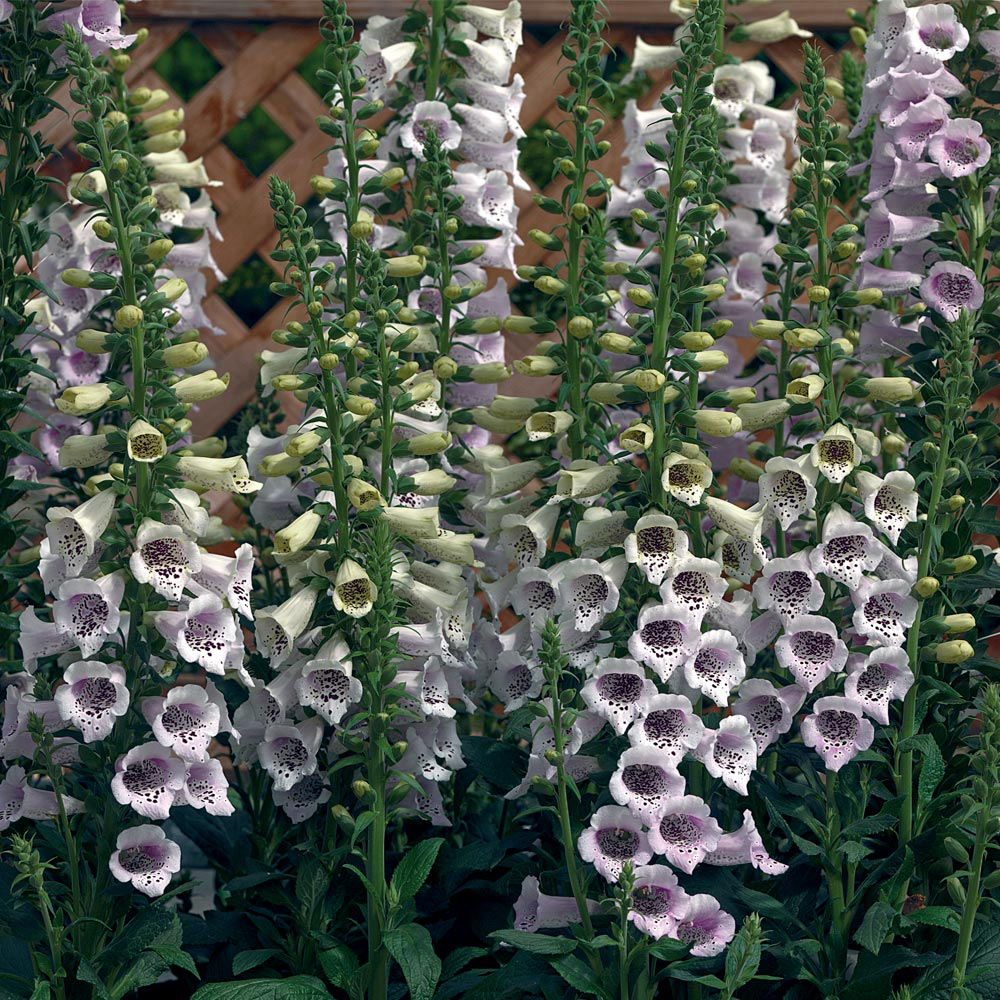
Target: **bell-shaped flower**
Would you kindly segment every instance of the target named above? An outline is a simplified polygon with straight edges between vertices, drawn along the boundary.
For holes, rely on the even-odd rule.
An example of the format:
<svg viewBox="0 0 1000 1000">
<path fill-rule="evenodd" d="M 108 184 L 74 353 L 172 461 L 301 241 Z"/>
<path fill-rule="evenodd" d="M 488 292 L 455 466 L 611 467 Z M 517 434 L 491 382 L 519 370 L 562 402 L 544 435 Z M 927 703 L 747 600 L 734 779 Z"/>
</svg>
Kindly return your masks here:
<svg viewBox="0 0 1000 1000">
<path fill-rule="evenodd" d="M 702 634 L 699 649 L 684 665 L 685 682 L 693 689 L 711 698 L 719 707 L 724 708 L 728 705 L 730 692 L 745 678 L 746 666 L 736 635 L 724 630 L 714 630 Z"/>
<path fill-rule="evenodd" d="M 199 495 L 194 491 L 182 488 L 177 488 L 168 491 L 169 507 L 160 514 L 164 523 L 179 525 L 190 538 L 197 540 L 207 532 L 210 514 L 201 503 Z"/>
<path fill-rule="evenodd" d="M 407 750 L 395 765 L 394 771 L 404 774 L 409 774 L 425 781 L 434 783 L 446 781 L 451 777 L 451 771 L 439 763 L 433 751 L 412 727 L 406 730 Z"/>
<path fill-rule="evenodd" d="M 509 85 L 494 84 L 480 80 L 468 79 L 456 81 L 464 92 L 469 101 L 477 107 L 501 114 L 507 123 L 509 129 L 517 138 L 526 135 L 519 121 L 520 112 L 525 99 L 524 81 L 520 73 L 515 73 Z M 491 216 L 489 220 L 478 223 L 502 229 L 504 225 L 497 225 L 496 217 Z M 487 172 L 484 187 L 500 183 Z M 511 213 L 502 213 L 502 218 L 505 225 L 511 225 Z M 461 163 L 455 174 L 467 165 Z M 516 208 L 513 214 L 516 223 Z"/>
<path fill-rule="evenodd" d="M 771 875 L 779 875 L 787 871 L 788 866 L 771 858 L 767 851 L 750 810 L 743 810 L 743 824 L 738 830 L 725 834 L 721 837 L 715 850 L 704 859 L 705 863 L 714 866 L 731 866 L 750 863 L 754 868 Z"/>
<path fill-rule="evenodd" d="M 671 453 L 664 461 L 661 479 L 663 488 L 672 496 L 688 506 L 694 506 L 699 503 L 705 491 L 711 484 L 713 477 L 711 466 L 703 455 L 693 459 L 681 453 Z"/>
<path fill-rule="evenodd" d="M 210 490 L 218 490 L 242 494 L 248 494 L 260 490 L 261 484 L 251 479 L 245 460 L 238 456 L 215 458 L 195 456 L 183 456 L 177 459 L 177 472 L 183 479 L 200 487 Z"/>
<path fill-rule="evenodd" d="M 111 783 L 112 793 L 119 804 L 131 806 L 138 814 L 150 819 L 164 820 L 168 817 L 169 811 L 184 783 L 185 775 L 184 763 L 157 742 L 149 742 L 133 748 L 115 763 L 115 774 Z"/>
<path fill-rule="evenodd" d="M 894 578 L 883 580 L 875 580 L 865 577 L 851 596 L 856 610 L 853 615 L 853 623 L 857 632 L 875 646 L 903 646 L 906 639 L 906 631 L 914 622 L 918 605 L 916 600 L 911 594 L 911 584 L 904 579 Z"/>
<path fill-rule="evenodd" d="M 216 759 L 187 762 L 184 783 L 177 799 L 178 804 L 185 804 L 197 809 L 204 809 L 209 815 L 220 816 L 230 816 L 235 810 L 233 803 L 229 800 L 228 793 L 229 786 L 220 761 Z"/>
<path fill-rule="evenodd" d="M 571 614 L 574 627 L 578 632 L 585 633 L 597 628 L 606 616 L 618 607 L 619 591 L 627 565 L 623 556 L 600 563 L 589 559 L 572 559 L 561 562 L 554 568 L 553 576 L 558 582 L 561 603 L 567 617 Z"/>
<path fill-rule="evenodd" d="M 743 795 L 748 795 L 747 786 L 757 762 L 756 742 L 751 732 L 748 720 L 741 716 L 730 716 L 721 720 L 718 729 L 707 729 L 704 738 L 694 754 L 703 762 L 706 769 L 713 777 L 720 778 L 726 786 Z"/>
<path fill-rule="evenodd" d="M 505 650 L 496 658 L 496 664 L 489 678 L 488 687 L 503 703 L 505 712 L 509 714 L 529 701 L 534 701 L 540 695 L 544 679 L 541 669 L 537 664 L 527 659 L 517 650 Z"/>
<path fill-rule="evenodd" d="M 900 647 L 878 648 L 849 668 L 843 692 L 847 698 L 860 704 L 867 715 L 884 725 L 889 725 L 889 701 L 904 699 L 914 680 L 906 651 Z"/>
<path fill-rule="evenodd" d="M 645 823 L 651 826 L 670 800 L 684 794 L 685 781 L 676 769 L 655 746 L 647 744 L 631 747 L 620 755 L 617 767 L 609 782 L 609 791 L 616 802 L 624 806 Z"/>
<path fill-rule="evenodd" d="M 807 455 L 796 459 L 774 457 L 768 460 L 764 468 L 764 472 L 759 481 L 760 499 L 775 516 L 783 529 L 787 531 L 792 524 L 812 509 L 816 501 L 816 470 L 808 464 Z"/>
<path fill-rule="evenodd" d="M 323 735 L 324 724 L 319 718 L 311 718 L 297 725 L 275 724 L 267 726 L 264 733 L 264 738 L 257 748 L 258 756 L 261 764 L 271 777 L 277 790 L 289 790 L 301 779 L 314 773 L 317 767 L 317 754 Z"/>
<path fill-rule="evenodd" d="M 862 459 L 862 453 L 849 429 L 842 423 L 836 423 L 828 429 L 810 451 L 810 463 L 830 482 L 836 484 L 842 483 L 860 463 Z"/>
<path fill-rule="evenodd" d="M 510 76 L 513 59 L 504 40 L 489 38 L 483 44 L 470 39 L 463 40 L 469 55 L 457 59 L 465 74 L 472 79 L 479 80 L 498 85 L 506 84 Z M 480 162 L 473 157 L 469 157 L 475 162 Z"/>
<path fill-rule="evenodd" d="M 965 49 L 969 42 L 969 32 L 961 22 L 955 8 L 946 3 L 936 3 L 906 11 L 906 26 L 897 44 L 906 52 L 927 55 L 943 63 L 949 61 L 956 53 Z"/>
<path fill-rule="evenodd" d="M 933 266 L 920 287 L 920 297 L 926 305 L 937 312 L 946 320 L 952 323 L 956 322 L 964 311 L 974 311 L 983 305 L 985 294 L 983 287 L 972 270 L 956 262 L 937 262 Z"/>
<path fill-rule="evenodd" d="M 187 762 L 206 760 L 211 741 L 219 733 L 222 722 L 222 712 L 219 704 L 213 700 L 207 689 L 195 684 L 186 684 L 171 688 L 164 697 L 154 697 L 143 699 L 142 711 L 156 739 L 162 746 L 172 750 L 178 757 Z"/>
<path fill-rule="evenodd" d="M 372 41 L 358 59 L 356 66 L 366 82 L 366 89 L 372 99 L 385 101 L 390 94 L 390 84 L 410 63 L 416 48 L 415 42 L 403 41 L 383 46 Z"/>
<path fill-rule="evenodd" d="M 874 729 L 871 723 L 863 716 L 863 705 L 854 699 L 843 697 L 825 697 L 817 700 L 813 707 L 813 713 L 803 719 L 800 729 L 804 744 L 815 749 L 823 759 L 827 770 L 837 772 L 860 752 L 869 748 L 874 740 Z"/>
<path fill-rule="evenodd" d="M 508 46 L 508 50 L 513 55 L 522 42 L 522 29 L 521 6 L 518 0 L 511 0 L 504 9 L 495 9 L 478 5 L 462 4 L 457 7 L 456 12 L 460 19 L 470 24 L 479 32 L 489 37 L 503 40 Z"/>
<path fill-rule="evenodd" d="M 663 681 L 667 680 L 677 667 L 695 653 L 700 642 L 700 617 L 674 605 L 658 605 L 648 604 L 640 611 L 637 621 L 637 628 L 628 641 L 628 649 L 633 658 L 651 667 Z"/>
<path fill-rule="evenodd" d="M 352 663 L 345 643 L 341 640 L 338 649 L 330 654 L 307 662 L 295 684 L 295 689 L 302 706 L 311 708 L 332 725 L 340 723 L 348 708 L 360 701 L 362 694 L 362 683 L 352 675 Z"/>
<path fill-rule="evenodd" d="M 507 556 L 520 569 L 539 564 L 554 530 L 559 513 L 559 507 L 546 505 L 537 509 L 527 516 L 516 514 L 507 514 L 502 518 L 499 539 Z"/>
<path fill-rule="evenodd" d="M 113 490 L 103 490 L 72 510 L 62 507 L 52 507 L 47 513 L 48 522 L 46 530 L 52 553 L 62 559 L 70 576 L 77 576 L 94 552 L 95 546 L 110 522 L 115 503 L 115 494 Z"/>
<path fill-rule="evenodd" d="M 810 692 L 829 676 L 842 670 L 848 659 L 848 650 L 845 643 L 840 638 L 836 625 L 826 617 L 814 615 L 802 615 L 789 619 L 785 624 L 785 633 L 775 642 L 775 653 L 778 664 L 792 674 L 798 684 Z"/>
<path fill-rule="evenodd" d="M 541 628 L 546 620 L 557 616 L 565 608 L 556 572 L 538 567 L 530 566 L 516 571 L 509 594 L 510 603 L 515 613 L 529 621 L 537 629 Z"/>
<path fill-rule="evenodd" d="M 174 612 L 166 611 L 157 613 L 153 619 L 157 629 L 184 660 L 198 664 L 210 673 L 221 674 L 225 672 L 231 653 L 237 646 L 237 626 L 232 613 L 215 594 L 206 594 L 191 600 L 186 609 Z"/>
<path fill-rule="evenodd" d="M 631 659 L 615 658 L 600 659 L 597 667 L 581 689 L 581 696 L 592 712 L 610 723 L 618 735 L 622 735 L 633 721 L 646 712 L 651 698 L 657 693 L 655 684 L 646 677 L 643 667 Z"/>
<path fill-rule="evenodd" d="M 272 799 L 283 811 L 293 823 L 301 823 L 313 817 L 318 810 L 319 806 L 325 804 L 332 796 L 326 776 L 314 773 L 301 779 L 289 789 L 282 790 L 272 787 Z"/>
<path fill-rule="evenodd" d="M 540 930 L 562 928 L 580 922 L 581 916 L 575 897 L 568 897 L 548 895 L 540 891 L 538 878 L 534 876 L 526 876 L 523 880 L 519 896 L 514 905 L 514 927 L 518 930 L 531 933 Z M 592 915 L 598 912 L 599 906 L 595 901 L 588 900 L 586 904 L 588 912 Z"/>
<path fill-rule="evenodd" d="M 116 848 L 109 860 L 110 873 L 120 882 L 130 882 L 134 888 L 152 898 L 162 895 L 174 874 L 181 870 L 181 849 L 176 843 L 168 839 L 160 827 L 149 823 L 122 831 L 117 837 Z"/>
<path fill-rule="evenodd" d="M 345 558 L 338 569 L 331 593 L 335 608 L 353 618 L 359 619 L 370 613 L 378 593 L 377 589 L 362 566 L 352 559 Z"/>
<path fill-rule="evenodd" d="M 731 536 L 736 541 L 735 562 L 742 572 L 735 574 L 742 578 L 751 565 L 756 566 L 766 561 L 767 556 L 761 540 L 764 527 L 764 506 L 759 503 L 747 509 L 719 498 L 709 496 L 704 498 L 707 514 L 721 531 Z"/>
<path fill-rule="evenodd" d="M 687 752 L 692 751 L 698 747 L 705 733 L 705 727 L 699 715 L 695 713 L 689 699 L 683 695 L 667 694 L 657 694 L 649 700 L 647 711 L 632 723 L 628 731 L 628 737 L 632 747 L 651 746 L 659 754 L 663 764 L 676 768 Z"/>
<path fill-rule="evenodd" d="M 63 673 L 64 684 L 55 689 L 53 699 L 63 720 L 75 726 L 82 732 L 85 743 L 103 740 L 111 733 L 116 719 L 124 715 L 131 702 L 124 671 L 118 663 L 109 665 L 96 661 L 79 661 L 70 665 Z"/>
<path fill-rule="evenodd" d="M 286 660 L 294 647 L 295 641 L 307 628 L 318 598 L 318 592 L 310 587 L 302 587 L 279 606 L 271 606 L 258 610 L 255 631 L 258 645 L 262 653 L 269 658 L 273 666 L 277 666 Z"/>
<path fill-rule="evenodd" d="M 634 867 L 647 864 L 653 858 L 650 843 L 642 829 L 642 823 L 625 807 L 607 805 L 598 809 L 591 818 L 589 827 L 582 832 L 577 843 L 578 852 L 583 860 L 592 863 L 600 875 L 613 884 L 619 880 L 625 863 L 630 863 Z"/>
<path fill-rule="evenodd" d="M 745 680 L 738 691 L 739 697 L 732 705 L 733 714 L 745 718 L 749 724 L 759 756 L 782 735 L 791 729 L 795 713 L 799 711 L 805 699 L 806 691 L 794 683 L 777 690 L 769 680 L 759 678 Z"/>
<path fill-rule="evenodd" d="M 685 917 L 678 923 L 675 936 L 678 940 L 692 945 L 690 955 L 697 957 L 710 957 L 720 954 L 735 936 L 736 926 L 734 918 L 721 909 L 719 902 L 709 894 L 697 894 L 689 898 Z"/>
<path fill-rule="evenodd" d="M 700 621 L 706 612 L 720 603 L 726 591 L 726 584 L 721 575 L 718 564 L 712 559 L 700 558 L 688 555 L 676 562 L 668 576 L 659 588 L 661 597 L 665 604 L 679 609 Z"/>
<path fill-rule="evenodd" d="M 953 179 L 971 175 L 988 163 L 991 156 L 991 145 L 982 135 L 983 129 L 980 123 L 971 119 L 962 119 L 949 122 L 928 141 L 927 151 L 930 157 L 940 168 L 945 177 Z"/>
<path fill-rule="evenodd" d="M 201 551 L 197 544 L 189 539 L 180 526 L 166 524 L 146 518 L 140 526 L 136 535 L 136 550 L 130 558 L 129 565 L 133 576 L 140 584 L 150 584 L 156 592 L 173 601 L 180 601 L 185 586 L 191 575 L 200 572 L 202 566 Z"/>
<path fill-rule="evenodd" d="M 253 614 L 250 603 L 254 562 L 253 548 L 246 542 L 237 547 L 234 558 L 209 552 L 201 552 L 201 569 L 193 575 L 193 580 L 208 591 L 228 601 L 230 606 L 246 618 L 253 620 Z"/>
<path fill-rule="evenodd" d="M 0 833 L 22 818 L 34 821 L 57 818 L 60 814 L 60 799 L 54 791 L 33 787 L 27 783 L 24 768 L 16 765 L 7 769 L 0 784 Z M 62 808 L 69 814 L 81 813 L 85 807 L 83 802 L 64 793 L 61 797 Z"/>
<path fill-rule="evenodd" d="M 424 147 L 428 139 L 428 134 L 432 132 L 437 136 L 441 148 L 445 150 L 456 150 L 462 139 L 462 128 L 452 115 L 449 107 L 443 101 L 419 101 L 403 122 L 399 132 L 399 141 L 404 148 L 411 151 L 420 161 L 425 159 Z"/>
<path fill-rule="evenodd" d="M 567 468 L 560 471 L 557 481 L 555 493 L 549 503 L 560 503 L 568 499 L 584 504 L 590 504 L 607 492 L 617 481 L 620 471 L 615 463 L 601 464 L 586 460 L 577 460 L 570 463 Z"/>
<path fill-rule="evenodd" d="M 56 627 L 75 642 L 84 657 L 92 656 L 101 649 L 108 637 L 117 634 L 121 620 L 120 606 L 124 592 L 124 581 L 121 573 L 112 573 L 94 580 L 84 578 L 67 580 L 59 588 L 53 607 L 53 617 Z"/>
<path fill-rule="evenodd" d="M 717 845 L 722 833 L 721 827 L 712 816 L 708 805 L 699 797 L 692 795 L 683 795 L 670 801 L 649 829 L 649 844 L 655 854 L 665 856 L 671 865 L 689 874 Z"/>
<path fill-rule="evenodd" d="M 887 473 L 884 478 L 862 471 L 855 473 L 855 481 L 864 506 L 866 518 L 874 524 L 896 545 L 903 528 L 917 520 L 918 499 L 913 478 L 907 471 L 898 470 Z"/>
<path fill-rule="evenodd" d="M 629 563 L 637 564 L 651 584 L 658 586 L 673 566 L 687 555 L 689 546 L 687 535 L 680 529 L 674 518 L 656 511 L 650 511 L 639 518 L 633 530 L 624 541 L 625 556 Z"/>
<path fill-rule="evenodd" d="M 821 609 L 824 598 L 823 589 L 810 567 L 809 554 L 805 549 L 792 556 L 770 560 L 765 566 L 761 577 L 753 586 L 753 597 L 759 609 L 773 609 L 786 624 L 792 618 Z"/>
<path fill-rule="evenodd" d="M 857 589 L 864 573 L 874 571 L 883 560 L 884 548 L 874 537 L 871 529 L 858 521 L 837 504 L 833 504 L 829 509 L 823 522 L 822 541 L 811 550 L 809 558 L 810 566 L 815 573 L 825 575 L 843 584 L 852 590 Z"/>
<path fill-rule="evenodd" d="M 628 917 L 638 931 L 656 940 L 666 936 L 675 937 L 678 922 L 687 914 L 689 897 L 678 884 L 677 876 L 667 866 L 651 864 L 637 867 L 634 871 L 634 884 Z"/>
</svg>

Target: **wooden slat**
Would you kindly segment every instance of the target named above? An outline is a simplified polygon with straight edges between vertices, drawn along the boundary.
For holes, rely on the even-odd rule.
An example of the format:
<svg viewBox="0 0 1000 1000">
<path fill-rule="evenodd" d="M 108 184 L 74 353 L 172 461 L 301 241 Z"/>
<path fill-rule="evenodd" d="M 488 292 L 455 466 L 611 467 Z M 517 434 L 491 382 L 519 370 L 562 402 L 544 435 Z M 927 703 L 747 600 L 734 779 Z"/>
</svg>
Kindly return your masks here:
<svg viewBox="0 0 1000 1000">
<path fill-rule="evenodd" d="M 148 18 L 186 18 L 210 20 L 271 20 L 275 19 L 317 21 L 322 13 L 322 0 L 144 0 L 142 14 Z M 802 24 L 812 27 L 844 27 L 850 24 L 846 4 L 829 0 L 782 0 L 782 2 L 766 3 L 743 9 L 744 20 L 755 20 L 776 15 L 787 9 Z M 671 12 L 668 0 L 606 0 L 608 21 L 612 23 L 639 25 L 676 24 L 680 18 Z M 569 18 L 570 0 L 522 0 L 522 16 L 530 23 L 558 24 Z M 376 14 L 392 17 L 402 15 L 410 5 L 410 0 L 348 0 L 348 10 L 356 21 Z M 480 5 L 498 8 L 506 7 L 506 0 L 478 0 Z"/>
</svg>

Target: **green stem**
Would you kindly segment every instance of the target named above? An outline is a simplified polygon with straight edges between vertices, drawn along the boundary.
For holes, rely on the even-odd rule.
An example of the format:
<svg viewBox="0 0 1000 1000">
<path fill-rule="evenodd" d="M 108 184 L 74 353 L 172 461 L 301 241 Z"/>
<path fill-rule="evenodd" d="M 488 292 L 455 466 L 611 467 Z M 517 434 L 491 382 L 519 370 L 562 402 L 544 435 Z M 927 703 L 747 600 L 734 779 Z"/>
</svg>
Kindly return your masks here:
<svg viewBox="0 0 1000 1000">
<path fill-rule="evenodd" d="M 825 774 L 827 839 L 826 846 L 826 869 L 828 890 L 832 913 L 833 943 L 837 956 L 838 970 L 846 958 L 845 902 L 842 861 L 836 850 L 836 843 L 840 833 L 840 819 L 836 801 L 837 773 L 829 770 Z"/>
<path fill-rule="evenodd" d="M 620 930 L 621 938 L 619 946 L 619 986 L 620 1000 L 634 1000 L 630 994 L 628 969 L 629 961 L 629 925 L 628 921 L 629 899 L 622 899 L 620 910 Z"/>
<path fill-rule="evenodd" d="M 955 960 L 951 1000 L 961 1000 L 975 920 L 980 903 L 980 886 L 983 864 L 989 840 L 988 827 L 992 811 L 992 795 L 989 795 L 986 802 L 980 804 L 976 827 L 976 836 L 968 881 L 965 901 L 962 913 L 957 951 Z"/>
</svg>

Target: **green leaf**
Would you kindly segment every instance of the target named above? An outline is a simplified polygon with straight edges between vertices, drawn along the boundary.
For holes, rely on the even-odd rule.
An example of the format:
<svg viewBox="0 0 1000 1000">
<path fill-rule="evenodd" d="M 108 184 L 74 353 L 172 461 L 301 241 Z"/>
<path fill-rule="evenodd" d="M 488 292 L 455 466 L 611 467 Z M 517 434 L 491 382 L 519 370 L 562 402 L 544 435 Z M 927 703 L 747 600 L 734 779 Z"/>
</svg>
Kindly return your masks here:
<svg viewBox="0 0 1000 1000">
<path fill-rule="evenodd" d="M 935 905 L 921 908 L 903 917 L 904 924 L 908 926 L 912 924 L 936 926 L 959 932 L 959 918 L 956 911 L 946 906 Z"/>
<path fill-rule="evenodd" d="M 455 948 L 443 959 L 442 980 L 447 981 L 459 973 L 464 967 L 477 958 L 486 956 L 488 952 L 482 948 L 470 946 Z"/>
<path fill-rule="evenodd" d="M 392 876 L 389 891 L 394 894 L 394 898 L 401 902 L 413 898 L 427 879 L 444 842 L 442 838 L 433 838 L 419 842 L 401 859 Z"/>
<path fill-rule="evenodd" d="M 574 939 L 541 934 L 533 932 L 514 930 L 501 930 L 490 933 L 490 937 L 501 942 L 515 947 L 523 951 L 541 955 L 563 955 L 568 954 L 575 950 L 577 943 Z"/>
<path fill-rule="evenodd" d="M 301 906 L 304 913 L 311 914 L 321 909 L 331 881 L 329 872 L 321 860 L 314 857 L 307 859 L 300 865 L 295 882 L 295 895 Z"/>
<path fill-rule="evenodd" d="M 607 996 L 606 992 L 590 967 L 574 955 L 568 954 L 551 960 L 551 965 L 570 986 L 578 993 L 588 995 Z"/>
<path fill-rule="evenodd" d="M 861 925 L 853 936 L 857 942 L 873 954 L 877 955 L 891 927 L 896 914 L 895 908 L 880 900 L 871 906 L 866 913 Z"/>
<path fill-rule="evenodd" d="M 30 1000 L 51 1000 L 51 992 L 48 982 L 38 982 L 35 986 L 30 998 Z"/>
<path fill-rule="evenodd" d="M 688 952 L 691 945 L 674 939 L 664 937 L 652 943 L 649 947 L 650 955 L 665 961 L 672 962 L 684 957 Z"/>
<path fill-rule="evenodd" d="M 332 1000 L 331 995 L 321 981 L 312 976 L 299 975 L 286 979 L 259 979 L 207 984 L 198 989 L 190 1000 Z"/>
<path fill-rule="evenodd" d="M 918 781 L 918 800 L 921 805 L 928 805 L 933 798 L 935 790 L 945 775 L 945 763 L 939 747 L 931 734 L 927 733 L 921 733 L 905 741 L 905 749 L 919 749 L 922 755 L 922 761 Z"/>
<path fill-rule="evenodd" d="M 240 976 L 280 953 L 277 949 L 268 948 L 266 949 L 255 949 L 243 951 L 234 956 L 232 963 L 232 975 Z"/>
<path fill-rule="evenodd" d="M 432 1000 L 441 974 L 442 966 L 441 961 L 435 953 L 429 931 L 420 925 L 413 923 L 387 931 L 383 938 L 386 948 L 402 969 L 412 1000 Z"/>
</svg>

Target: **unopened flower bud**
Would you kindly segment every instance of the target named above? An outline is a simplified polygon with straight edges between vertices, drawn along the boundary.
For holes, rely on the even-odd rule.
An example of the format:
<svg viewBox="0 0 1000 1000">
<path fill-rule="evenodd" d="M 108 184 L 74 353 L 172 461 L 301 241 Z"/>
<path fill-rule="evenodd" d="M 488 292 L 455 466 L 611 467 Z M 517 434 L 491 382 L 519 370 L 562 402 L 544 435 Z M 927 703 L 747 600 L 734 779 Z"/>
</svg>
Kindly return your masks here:
<svg viewBox="0 0 1000 1000">
<path fill-rule="evenodd" d="M 602 335 L 597 341 L 599 346 L 603 349 L 611 353 L 620 354 L 630 354 L 637 341 L 622 334 L 608 332 Z"/>
<path fill-rule="evenodd" d="M 63 271 L 61 275 L 61 279 L 63 283 L 71 287 L 82 289 L 90 288 L 93 283 L 93 277 L 90 271 L 78 268 L 70 268 Z"/>
<path fill-rule="evenodd" d="M 643 369 L 636 374 L 634 383 L 637 388 L 647 393 L 654 393 L 663 388 L 666 382 L 666 378 L 663 373 L 652 369 Z"/>
<path fill-rule="evenodd" d="M 728 356 L 722 350 L 703 350 L 694 353 L 694 361 L 700 372 L 710 372 L 717 371 L 727 366 L 729 362 Z"/>
<path fill-rule="evenodd" d="M 293 554 L 298 552 L 311 542 L 323 520 L 316 511 L 308 510 L 300 515 L 288 525 L 275 533 L 274 538 L 274 550 L 276 554 L 283 555 Z"/>
<path fill-rule="evenodd" d="M 831 292 L 828 287 L 821 285 L 812 285 L 807 292 L 807 296 L 810 302 L 816 304 L 820 304 L 829 300 Z"/>
<path fill-rule="evenodd" d="M 458 369 L 458 364 L 450 357 L 446 356 L 442 356 L 435 359 L 432 368 L 434 375 L 439 379 L 443 380 L 453 377 L 456 373 Z"/>
<path fill-rule="evenodd" d="M 728 437 L 738 433 L 742 428 L 741 418 L 735 414 L 724 410 L 700 409 L 694 413 L 695 425 L 700 432 L 711 436 Z"/>
<path fill-rule="evenodd" d="M 104 406 L 110 401 L 112 394 L 110 387 L 102 383 L 68 387 L 55 400 L 55 405 L 60 412 L 73 416 L 86 416 L 96 411 Z"/>
<path fill-rule="evenodd" d="M 86 329 L 79 332 L 75 338 L 75 344 L 78 349 L 90 354 L 97 355 L 107 353 L 112 349 L 109 340 L 110 336 L 107 332 L 91 329 Z"/>
<path fill-rule="evenodd" d="M 938 662 L 949 664 L 959 664 L 971 658 L 975 653 L 974 647 L 965 640 L 950 640 L 933 646 L 934 659 Z"/>
<path fill-rule="evenodd" d="M 937 578 L 930 576 L 926 576 L 917 580 L 914 586 L 914 590 L 921 599 L 927 599 L 934 595 L 940 587 L 940 583 Z"/>
<path fill-rule="evenodd" d="M 807 328 L 798 328 L 784 332 L 784 339 L 789 346 L 796 350 L 809 349 L 817 346 L 824 341 L 824 335 L 818 331 Z"/>
<path fill-rule="evenodd" d="M 336 184 L 334 180 L 321 175 L 314 175 L 310 180 L 310 186 L 315 195 L 321 198 L 326 198 L 335 190 Z"/>
<path fill-rule="evenodd" d="M 882 440 L 882 448 L 883 452 L 889 455 L 895 455 L 902 454 L 906 448 L 906 440 L 901 435 L 889 432 L 883 435 Z"/>
<path fill-rule="evenodd" d="M 451 445 L 452 437 L 449 432 L 430 432 L 407 439 L 406 444 L 408 450 L 411 454 L 419 456 L 427 456 L 441 453 Z"/>
<path fill-rule="evenodd" d="M 471 366 L 471 379 L 478 384 L 494 384 L 507 380 L 511 375 L 511 371 L 500 361 L 486 362 Z"/>
<path fill-rule="evenodd" d="M 301 467 L 301 460 L 297 457 L 282 453 L 265 456 L 261 461 L 258 468 L 259 475 L 269 478 L 274 478 L 293 474 Z"/>
<path fill-rule="evenodd" d="M 390 258 L 386 261 L 388 277 L 401 278 L 414 277 L 423 273 L 426 265 L 425 258 L 414 254 Z"/>
<path fill-rule="evenodd" d="M 177 368 L 186 368 L 194 366 L 207 358 L 210 352 L 206 345 L 198 341 L 170 345 L 162 351 L 162 359 L 167 366 Z"/>
<path fill-rule="evenodd" d="M 543 294 L 554 295 L 560 295 L 564 293 L 566 289 L 566 283 L 552 276 L 545 275 L 539 278 L 534 281 L 534 287 Z"/>
<path fill-rule="evenodd" d="M 591 335 L 593 331 L 593 322 L 587 316 L 575 316 L 569 320 L 568 327 L 569 332 L 575 339 L 583 339 Z"/>
<path fill-rule="evenodd" d="M 168 153 L 180 149 L 186 141 L 186 133 L 182 130 L 170 130 L 147 138 L 142 144 L 143 153 Z"/>
<path fill-rule="evenodd" d="M 730 473 L 745 481 L 753 483 L 758 481 L 764 473 L 764 469 L 760 466 L 746 459 L 740 458 L 733 458 L 730 462 L 728 469 Z"/>
<path fill-rule="evenodd" d="M 680 341 L 687 350 L 694 351 L 702 351 L 711 347 L 715 343 L 715 339 L 712 334 L 706 331 L 688 331 L 680 335 Z"/>
<path fill-rule="evenodd" d="M 557 362 L 553 359 L 539 355 L 528 355 L 514 361 L 514 369 L 520 374 L 533 377 L 543 377 L 553 374 L 558 368 Z"/>
<path fill-rule="evenodd" d="M 914 398 L 917 388 L 911 379 L 901 376 L 892 377 L 872 377 L 866 381 L 864 387 L 868 397 L 874 400 L 895 404 L 908 401 Z"/>
<path fill-rule="evenodd" d="M 784 322 L 776 320 L 761 319 L 751 324 L 749 328 L 751 334 L 761 340 L 779 340 L 785 332 L 786 328 Z"/>
<path fill-rule="evenodd" d="M 165 111 L 151 116 L 143 121 L 143 127 L 148 135 L 151 136 L 177 129 L 184 121 L 185 113 L 183 108 Z"/>
<path fill-rule="evenodd" d="M 836 99 L 844 99 L 844 88 L 841 81 L 832 77 L 827 77 L 825 81 L 825 88 L 828 94 Z"/>
<path fill-rule="evenodd" d="M 352 782 L 352 790 L 357 798 L 361 801 L 366 802 L 374 801 L 374 792 L 370 784 L 366 781 L 362 779 L 357 779 Z"/>
<path fill-rule="evenodd" d="M 654 296 L 647 289 L 640 287 L 631 287 L 626 291 L 626 296 L 632 303 L 641 308 L 647 308 L 654 302 Z"/>
</svg>

